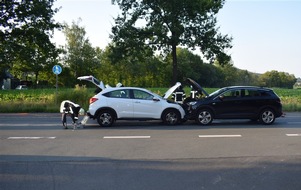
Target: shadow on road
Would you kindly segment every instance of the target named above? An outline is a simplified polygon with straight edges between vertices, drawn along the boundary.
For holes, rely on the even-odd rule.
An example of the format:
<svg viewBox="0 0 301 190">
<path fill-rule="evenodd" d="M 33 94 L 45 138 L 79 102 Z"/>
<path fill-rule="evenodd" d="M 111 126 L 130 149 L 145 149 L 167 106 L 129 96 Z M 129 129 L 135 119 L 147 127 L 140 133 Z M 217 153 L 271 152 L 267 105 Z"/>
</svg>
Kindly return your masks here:
<svg viewBox="0 0 301 190">
<path fill-rule="evenodd" d="M 251 189 L 262 190 L 275 190 L 279 189 L 293 190 L 300 189 L 301 185 L 300 174 L 301 176 L 301 157 L 268 157 L 263 159 L 259 157 L 225 158 L 203 159 L 159 160 L 113 160 L 108 158 L 94 157 L 71 157 L 49 156 L 36 156 L 0 155 L 0 183 L 1 189 L 9 190 L 14 189 L 30 190 L 33 189 L 71 189 L 75 190 L 90 189 L 106 189 L 121 190 L 128 189 L 147 190 L 154 189 L 158 190 L 163 189 L 184 190 L 182 189 L 197 190 L 203 189 L 224 190 L 240 190 L 242 189 L 247 190 Z"/>
</svg>

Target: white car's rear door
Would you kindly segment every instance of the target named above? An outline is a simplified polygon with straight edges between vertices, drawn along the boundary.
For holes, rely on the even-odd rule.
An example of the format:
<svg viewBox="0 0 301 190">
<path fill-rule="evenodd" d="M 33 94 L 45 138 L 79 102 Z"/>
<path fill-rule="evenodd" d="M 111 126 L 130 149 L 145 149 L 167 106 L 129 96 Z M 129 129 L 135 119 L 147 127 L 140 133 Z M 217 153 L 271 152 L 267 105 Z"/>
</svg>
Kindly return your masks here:
<svg viewBox="0 0 301 190">
<path fill-rule="evenodd" d="M 132 118 L 134 117 L 133 110 L 133 99 L 130 98 L 128 89 L 117 89 L 115 90 L 110 92 L 110 96 L 111 97 L 107 98 L 107 104 L 108 106 L 113 108 L 116 111 L 118 118 Z"/>
</svg>

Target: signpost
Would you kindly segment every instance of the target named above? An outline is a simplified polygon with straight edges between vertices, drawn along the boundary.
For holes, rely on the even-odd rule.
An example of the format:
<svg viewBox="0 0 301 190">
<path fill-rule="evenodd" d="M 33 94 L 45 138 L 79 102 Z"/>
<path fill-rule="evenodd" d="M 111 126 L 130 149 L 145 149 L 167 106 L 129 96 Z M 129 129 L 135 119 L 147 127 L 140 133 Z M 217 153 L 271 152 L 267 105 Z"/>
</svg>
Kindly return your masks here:
<svg viewBox="0 0 301 190">
<path fill-rule="evenodd" d="M 58 89 L 58 76 L 62 71 L 62 69 L 60 65 L 54 65 L 52 69 L 53 72 L 56 76 L 56 99 L 55 97 L 56 101 L 56 105 L 57 103 Z"/>
</svg>

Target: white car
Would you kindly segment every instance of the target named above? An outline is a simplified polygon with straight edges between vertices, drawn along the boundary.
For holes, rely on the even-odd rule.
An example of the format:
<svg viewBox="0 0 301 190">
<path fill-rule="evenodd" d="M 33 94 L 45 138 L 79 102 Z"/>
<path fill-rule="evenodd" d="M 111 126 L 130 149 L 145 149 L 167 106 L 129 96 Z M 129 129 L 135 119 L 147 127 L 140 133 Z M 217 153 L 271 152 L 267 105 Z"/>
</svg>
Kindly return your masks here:
<svg viewBox="0 0 301 190">
<path fill-rule="evenodd" d="M 173 92 L 176 89 L 182 84 L 178 82 L 171 88 L 165 93 L 164 98 L 146 89 L 134 87 L 111 87 L 109 86 L 105 87 L 102 82 L 101 82 L 92 76 L 84 76 L 82 77 L 78 77 L 79 80 L 84 80 L 89 81 L 93 83 L 103 91 L 100 92 L 91 98 L 89 108 L 87 114 L 92 118 L 97 120 L 100 126 L 110 126 L 117 120 L 162 120 L 165 124 L 170 125 L 174 125 L 179 123 L 184 120 L 185 112 L 181 105 L 177 103 L 167 100 L 167 99 Z"/>
</svg>

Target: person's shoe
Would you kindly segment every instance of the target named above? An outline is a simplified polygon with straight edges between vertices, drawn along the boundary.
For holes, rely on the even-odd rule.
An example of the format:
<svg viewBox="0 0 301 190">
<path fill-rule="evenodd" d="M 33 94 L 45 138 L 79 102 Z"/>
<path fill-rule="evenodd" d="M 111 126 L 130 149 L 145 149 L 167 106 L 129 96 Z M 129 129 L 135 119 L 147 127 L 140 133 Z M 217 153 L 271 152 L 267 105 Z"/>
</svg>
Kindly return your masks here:
<svg viewBox="0 0 301 190">
<path fill-rule="evenodd" d="M 65 129 L 69 129 L 67 127 L 67 123 L 63 123 L 64 130 Z"/>
</svg>

